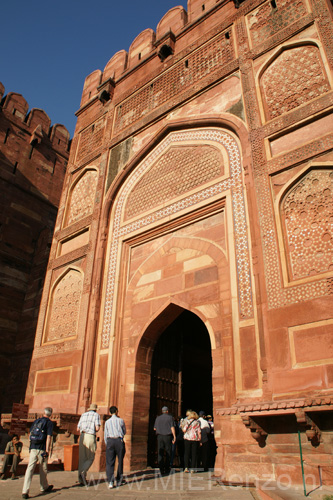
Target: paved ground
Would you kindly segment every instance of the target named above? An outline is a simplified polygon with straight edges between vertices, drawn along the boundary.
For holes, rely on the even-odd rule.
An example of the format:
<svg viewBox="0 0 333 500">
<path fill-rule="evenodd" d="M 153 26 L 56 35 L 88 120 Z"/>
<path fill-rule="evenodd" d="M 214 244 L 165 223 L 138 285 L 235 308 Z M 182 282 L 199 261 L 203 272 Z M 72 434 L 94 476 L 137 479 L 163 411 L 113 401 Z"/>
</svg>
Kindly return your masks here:
<svg viewBox="0 0 333 500">
<path fill-rule="evenodd" d="M 202 500 L 263 500 L 257 489 L 253 487 L 236 487 L 226 486 L 218 482 L 210 473 L 186 474 L 177 471 L 169 476 L 162 477 L 152 469 L 131 474 L 127 476 L 128 484 L 109 491 L 105 478 L 105 473 L 90 474 L 90 483 L 88 487 L 79 487 L 77 481 L 77 472 L 71 472 L 55 471 L 48 474 L 49 483 L 54 485 L 54 490 L 48 494 L 42 494 L 39 490 L 39 476 L 35 475 L 33 479 L 30 494 L 30 498 L 65 500 L 102 500 L 106 499 L 133 500 Z M 17 480 L 8 479 L 0 482 L 0 500 L 15 500 L 21 497 L 23 478 L 22 476 Z M 265 500 L 271 498 L 275 500 L 283 499 L 288 500 L 304 499 L 303 489 L 294 490 L 288 489 L 278 490 L 273 486 L 266 492 L 269 496 Z M 333 496 L 333 488 L 325 489 L 321 488 L 311 493 L 308 498 L 322 500 L 325 494 Z"/>
</svg>

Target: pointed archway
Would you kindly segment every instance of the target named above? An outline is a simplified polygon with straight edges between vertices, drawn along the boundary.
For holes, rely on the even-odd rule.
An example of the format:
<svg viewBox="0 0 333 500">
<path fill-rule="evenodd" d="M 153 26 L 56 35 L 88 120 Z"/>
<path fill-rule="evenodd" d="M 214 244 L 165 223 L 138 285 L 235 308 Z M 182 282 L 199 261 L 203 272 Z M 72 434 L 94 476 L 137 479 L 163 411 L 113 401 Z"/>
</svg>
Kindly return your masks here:
<svg viewBox="0 0 333 500">
<path fill-rule="evenodd" d="M 141 454 L 146 453 L 146 459 L 149 465 L 154 465 L 155 447 L 155 438 L 153 427 L 156 416 L 161 413 L 161 408 L 165 405 L 169 407 L 170 412 L 175 418 L 185 414 L 187 408 L 192 408 L 198 411 L 202 410 L 212 414 L 212 362 L 210 338 L 206 327 L 202 320 L 193 313 L 175 305 L 171 305 L 152 322 L 141 339 L 137 357 L 136 376 L 137 383 L 134 398 L 134 412 L 142 416 L 142 418 L 135 418 L 133 424 L 133 440 L 132 447 L 139 449 L 136 445 L 141 444 Z"/>
</svg>

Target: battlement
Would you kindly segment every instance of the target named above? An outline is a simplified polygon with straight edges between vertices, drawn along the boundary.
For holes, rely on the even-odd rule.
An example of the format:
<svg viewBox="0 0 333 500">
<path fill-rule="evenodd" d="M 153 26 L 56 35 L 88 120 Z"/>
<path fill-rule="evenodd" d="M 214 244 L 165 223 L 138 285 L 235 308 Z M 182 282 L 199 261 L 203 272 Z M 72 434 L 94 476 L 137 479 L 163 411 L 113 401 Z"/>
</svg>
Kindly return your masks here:
<svg viewBox="0 0 333 500">
<path fill-rule="evenodd" d="M 29 105 L 22 95 L 14 92 L 11 92 L 5 95 L 5 88 L 0 81 L 0 89 L 1 109 L 6 119 L 23 128 L 26 133 L 31 135 L 30 143 L 37 140 L 39 143 L 46 140 L 52 148 L 56 149 L 59 153 L 68 154 L 70 143 L 70 134 L 64 125 L 60 124 L 55 124 L 51 127 L 51 120 L 44 110 L 37 108 L 32 108 L 29 112 Z"/>
<path fill-rule="evenodd" d="M 70 144 L 70 134 L 64 125 L 58 124 L 51 126 L 51 120 L 44 110 L 36 108 L 29 110 L 29 105 L 21 94 L 11 92 L 5 95 L 5 86 L 0 82 L 0 97 L 2 98 L 0 106 L 0 149 L 2 154 L 1 167 L 2 177 L 27 191 L 45 199 L 55 206 L 59 204 L 61 189 L 67 166 Z"/>
<path fill-rule="evenodd" d="M 44 110 L 36 108 L 30 110 L 27 102 L 20 93 L 10 92 L 5 96 L 5 86 L 0 81 L 0 210 L 1 218 L 0 259 L 3 264 L 0 279 L 0 302 L 2 306 L 0 313 L 0 335 L 2 350 L 0 361 L 0 384 L 2 388 L 1 411 L 5 408 L 10 409 L 13 401 L 18 401 L 23 398 L 34 340 L 38 312 L 53 232 L 69 157 L 70 135 L 66 128 L 60 124 L 51 125 L 51 120 Z M 8 379 L 8 370 L 15 373 L 15 365 L 20 367 L 14 378 Z"/>
<path fill-rule="evenodd" d="M 333 242 L 331 222 L 333 218 L 333 13 L 330 0 L 189 0 L 187 10 L 175 6 L 158 22 L 156 30 L 145 29 L 131 42 L 129 50 L 116 53 L 103 71 L 97 70 L 87 77 L 50 252 L 25 400 L 33 414 L 47 405 L 69 416 L 57 423 L 57 458 L 62 458 L 60 446 L 73 440 L 75 417 L 95 402 L 103 415 L 113 403 L 126 418 L 128 450 L 124 467 L 131 471 L 156 465 L 154 422 L 166 402 L 172 415 L 184 415 L 188 408 L 202 409 L 214 416 L 214 454 L 210 463 L 229 483 L 236 474 L 245 483 L 248 477 L 298 485 L 306 474 L 313 484 L 332 483 L 333 339 Z M 105 468 L 105 449 L 100 442 L 96 453 L 95 471 Z M 302 472 L 297 455 L 301 445 L 306 467 Z M 319 463 L 324 475 L 313 476 Z M 209 463 L 202 453 L 204 470 Z"/>
<path fill-rule="evenodd" d="M 101 85 L 110 79 L 114 82 L 117 82 L 145 64 L 145 72 L 148 76 L 154 69 L 161 70 L 161 63 L 168 63 L 172 58 L 176 59 L 181 52 L 200 38 L 206 29 L 192 30 L 197 25 L 204 22 L 206 18 L 211 17 L 217 9 L 222 9 L 223 13 L 218 17 L 227 19 L 236 13 L 241 1 L 229 0 L 188 0 L 187 11 L 181 6 L 176 6 L 172 8 L 165 14 L 157 25 L 156 32 L 149 28 L 142 31 L 133 41 L 128 52 L 124 50 L 117 52 L 108 62 L 103 71 L 97 70 L 88 75 L 85 81 L 81 101 L 81 109 L 97 96 L 101 98 Z M 148 68 L 147 63 L 152 59 L 152 64 Z"/>
</svg>

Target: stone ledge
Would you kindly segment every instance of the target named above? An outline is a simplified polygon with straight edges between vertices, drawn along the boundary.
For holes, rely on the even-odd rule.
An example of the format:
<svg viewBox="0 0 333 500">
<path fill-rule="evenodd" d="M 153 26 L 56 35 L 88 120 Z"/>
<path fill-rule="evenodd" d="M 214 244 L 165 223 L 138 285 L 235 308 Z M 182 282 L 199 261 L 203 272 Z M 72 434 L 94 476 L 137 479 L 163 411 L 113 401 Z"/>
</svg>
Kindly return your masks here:
<svg viewBox="0 0 333 500">
<path fill-rule="evenodd" d="M 311 408 L 311 411 L 318 411 L 333 410 L 333 396 L 321 396 L 321 397 L 286 400 L 271 402 L 265 402 L 253 404 L 236 404 L 229 408 L 218 408 L 216 411 L 217 415 L 231 415 L 251 413 L 261 413 L 278 414 L 283 413 L 287 413 L 286 410 L 290 410 L 291 414 L 295 412 L 294 410 L 300 408 Z"/>
</svg>

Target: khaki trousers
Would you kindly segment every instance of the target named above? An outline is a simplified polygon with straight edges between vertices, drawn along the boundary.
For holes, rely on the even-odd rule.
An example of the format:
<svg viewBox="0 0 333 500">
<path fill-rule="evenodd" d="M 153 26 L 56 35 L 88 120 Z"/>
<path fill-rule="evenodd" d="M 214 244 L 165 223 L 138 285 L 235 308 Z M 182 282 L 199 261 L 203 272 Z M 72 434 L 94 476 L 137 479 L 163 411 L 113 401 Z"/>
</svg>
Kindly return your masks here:
<svg viewBox="0 0 333 500">
<path fill-rule="evenodd" d="M 2 472 L 5 473 L 6 471 L 6 467 L 9 465 L 11 465 L 10 473 L 16 474 L 16 472 L 17 466 L 19 462 L 18 460 L 18 456 L 14 454 L 15 455 L 4 455 L 3 467 Z"/>
<path fill-rule="evenodd" d="M 79 446 L 79 460 L 78 477 L 80 482 L 82 482 L 82 479 L 81 475 L 83 474 L 84 476 L 91 466 L 94 460 L 96 449 L 97 448 L 96 441 L 96 436 L 91 434 L 81 433 L 80 437 Z"/>
<path fill-rule="evenodd" d="M 31 449 L 30 452 L 29 462 L 26 471 L 24 479 L 24 483 L 22 491 L 22 494 L 28 494 L 34 472 L 37 462 L 39 463 L 40 485 L 40 489 L 43 493 L 49 486 L 47 479 L 47 460 L 43 459 L 42 454 L 45 452 L 42 450 Z"/>
</svg>

